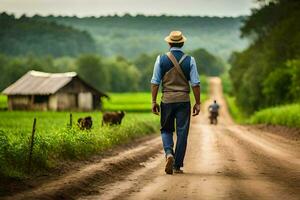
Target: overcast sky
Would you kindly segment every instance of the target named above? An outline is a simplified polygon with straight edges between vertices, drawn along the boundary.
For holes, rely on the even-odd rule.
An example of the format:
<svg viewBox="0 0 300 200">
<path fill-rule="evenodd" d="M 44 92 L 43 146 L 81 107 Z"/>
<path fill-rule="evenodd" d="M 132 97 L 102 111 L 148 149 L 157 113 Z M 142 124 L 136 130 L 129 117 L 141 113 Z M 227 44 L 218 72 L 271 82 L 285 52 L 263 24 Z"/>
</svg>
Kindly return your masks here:
<svg viewBox="0 0 300 200">
<path fill-rule="evenodd" d="M 250 9 L 256 6 L 253 0 L 174 0 L 0 0 L 0 10 L 1 12 L 5 11 L 11 13 L 15 13 L 18 17 L 22 14 L 32 15 L 37 14 L 46 15 L 50 14 L 59 15 L 96 16 L 113 14 L 117 14 L 121 15 L 125 13 L 137 14 L 156 15 L 164 14 L 173 15 L 186 15 L 229 16 L 250 15 Z"/>
</svg>

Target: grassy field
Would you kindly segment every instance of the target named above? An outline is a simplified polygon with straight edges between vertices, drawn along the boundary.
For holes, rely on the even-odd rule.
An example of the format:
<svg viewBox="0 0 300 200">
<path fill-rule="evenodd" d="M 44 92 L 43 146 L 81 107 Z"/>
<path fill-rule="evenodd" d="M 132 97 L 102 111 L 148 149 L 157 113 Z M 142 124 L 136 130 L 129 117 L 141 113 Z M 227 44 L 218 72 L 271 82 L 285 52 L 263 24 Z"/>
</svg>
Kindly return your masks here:
<svg viewBox="0 0 300 200">
<path fill-rule="evenodd" d="M 104 110 L 107 111 L 118 111 L 123 110 L 127 112 L 151 112 L 151 93 L 142 93 L 138 92 L 140 93 L 109 93 L 110 99 L 104 99 L 103 106 Z M 207 98 L 207 97 L 206 93 L 202 93 L 201 98 L 202 102 L 204 102 Z M 192 103 L 194 102 L 194 98 L 192 92 L 191 93 L 191 99 Z M 156 100 L 160 101 L 161 97 L 161 93 Z"/>
<path fill-rule="evenodd" d="M 73 128 L 68 128 L 69 118 L 69 113 L 63 112 L 11 112 L 1 111 L 0 116 L 0 174 L 10 177 L 22 177 L 26 170 L 28 159 L 30 137 L 33 119 L 35 116 L 37 120 L 36 136 L 33 154 L 33 171 L 41 171 L 55 166 L 62 160 L 83 159 L 118 144 L 126 142 L 134 138 L 159 131 L 159 117 L 146 113 L 133 114 L 135 113 L 126 114 L 121 126 L 109 127 L 101 127 L 101 112 L 83 113 L 73 113 L 74 123 Z M 92 116 L 93 120 L 93 129 L 90 131 L 82 131 L 78 129 L 75 122 L 79 117 L 83 117 L 88 115 Z"/>
<path fill-rule="evenodd" d="M 265 124 L 280 125 L 290 127 L 299 127 L 300 129 L 300 104 L 294 104 L 290 105 L 280 106 L 277 107 L 265 109 L 257 112 L 250 118 L 250 123 L 255 124 Z"/>
<path fill-rule="evenodd" d="M 7 97 L 3 95 L 0 95 L 0 110 L 2 110 L 6 108 L 7 108 Z"/>
<path fill-rule="evenodd" d="M 108 94 L 110 98 L 111 99 L 104 99 L 103 106 L 104 110 L 111 111 L 116 111 L 123 110 L 127 112 L 151 112 L 151 93 L 147 92 L 143 93 L 144 92 L 140 92 L 138 93 L 110 93 Z M 160 96 L 157 98 L 160 99 Z"/>
<path fill-rule="evenodd" d="M 33 170 L 37 172 L 42 171 L 57 166 L 58 163 L 65 160 L 84 159 L 120 143 L 124 143 L 134 138 L 159 131 L 159 117 L 151 114 L 151 93 L 110 93 L 110 99 L 104 101 L 104 111 L 112 111 L 123 110 L 127 112 L 121 126 L 105 127 L 101 127 L 102 117 L 102 112 L 73 112 L 73 127 L 69 128 L 69 112 L 50 112 L 0 111 L 0 176 L 15 177 L 23 177 L 26 173 L 26 169 L 28 164 L 29 144 L 33 120 L 37 118 L 36 136 L 33 154 Z M 93 122 L 93 129 L 90 131 L 85 131 L 79 130 L 76 124 L 77 119 L 86 116 L 92 116 Z M 5 96 L 0 96 L 0 105 L 2 110 L 7 107 L 7 100 Z M 202 102 L 207 98 L 206 94 L 202 94 Z M 160 100 L 160 95 L 157 100 Z"/>
</svg>

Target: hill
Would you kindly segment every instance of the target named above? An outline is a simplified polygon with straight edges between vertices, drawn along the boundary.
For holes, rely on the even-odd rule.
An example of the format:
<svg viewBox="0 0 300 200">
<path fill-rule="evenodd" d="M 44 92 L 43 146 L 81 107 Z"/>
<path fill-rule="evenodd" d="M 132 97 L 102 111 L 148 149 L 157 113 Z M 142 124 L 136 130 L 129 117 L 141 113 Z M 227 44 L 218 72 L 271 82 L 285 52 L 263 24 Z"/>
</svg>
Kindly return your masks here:
<svg viewBox="0 0 300 200">
<path fill-rule="evenodd" d="M 51 22 L 37 20 L 23 16 L 20 18 L 16 18 L 12 15 L 9 15 L 5 13 L 0 13 L 0 52 L 8 55 L 17 56 L 31 53 L 37 55 L 51 55 L 55 57 L 64 56 L 75 56 L 79 54 L 91 52 L 95 52 L 96 49 L 94 39 L 85 31 L 80 31 L 73 28 Z"/>
<path fill-rule="evenodd" d="M 46 17 L 34 16 L 33 19 L 36 19 L 55 22 L 61 24 L 71 26 L 90 33 L 96 41 L 97 49 L 98 53 L 109 56 L 114 55 L 119 55 L 131 58 L 135 58 L 142 53 L 149 53 L 166 51 L 167 47 L 162 39 L 172 30 L 177 29 L 182 30 L 188 39 L 186 47 L 187 50 L 194 50 L 199 48 L 203 48 L 207 50 L 211 53 L 223 58 L 227 59 L 232 51 L 241 50 L 247 46 L 247 41 L 240 39 L 240 27 L 244 18 L 240 17 L 235 18 L 231 17 L 226 17 L 222 18 L 218 17 L 166 16 L 146 16 L 142 15 L 132 16 L 127 14 L 123 16 L 109 16 L 77 18 L 79 17 L 50 16 Z"/>
</svg>

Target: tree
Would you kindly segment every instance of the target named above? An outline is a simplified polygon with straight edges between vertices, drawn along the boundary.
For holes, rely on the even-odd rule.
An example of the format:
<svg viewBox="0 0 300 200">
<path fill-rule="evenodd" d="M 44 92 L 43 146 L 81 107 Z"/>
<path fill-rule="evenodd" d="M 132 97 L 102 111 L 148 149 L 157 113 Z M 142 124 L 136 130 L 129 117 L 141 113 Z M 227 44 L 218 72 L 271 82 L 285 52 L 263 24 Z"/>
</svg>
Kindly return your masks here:
<svg viewBox="0 0 300 200">
<path fill-rule="evenodd" d="M 80 77 L 82 77 L 86 82 L 90 84 L 94 87 L 100 90 L 106 91 L 110 89 L 109 85 L 110 79 L 107 66 L 105 66 L 101 59 L 101 57 L 94 55 L 90 54 L 86 54 L 79 57 L 76 62 L 77 66 L 77 71 Z"/>
<path fill-rule="evenodd" d="M 238 104 L 246 111 L 250 113 L 265 107 L 292 102 L 298 100 L 298 95 L 295 94 L 298 90 L 296 85 L 300 85 L 298 77 L 298 72 L 294 66 L 298 66 L 297 62 L 287 62 L 291 60 L 299 59 L 300 55 L 300 30 L 299 21 L 300 15 L 299 11 L 300 7 L 300 2 L 295 0 L 275 0 L 262 4 L 261 8 L 252 11 L 252 15 L 245 20 L 245 23 L 241 29 L 243 37 L 247 37 L 251 39 L 252 43 L 244 52 L 234 53 L 230 60 L 232 66 L 230 73 L 237 99 Z"/>
</svg>

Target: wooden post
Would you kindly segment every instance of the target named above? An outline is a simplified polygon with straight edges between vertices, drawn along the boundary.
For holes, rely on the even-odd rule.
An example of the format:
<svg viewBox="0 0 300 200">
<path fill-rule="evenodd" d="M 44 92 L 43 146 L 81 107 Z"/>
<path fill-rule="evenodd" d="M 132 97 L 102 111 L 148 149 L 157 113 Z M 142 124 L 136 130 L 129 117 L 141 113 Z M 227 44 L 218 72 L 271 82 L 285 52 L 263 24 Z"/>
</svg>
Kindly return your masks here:
<svg viewBox="0 0 300 200">
<path fill-rule="evenodd" d="M 36 127 L 36 119 L 35 117 L 33 123 L 32 132 L 30 146 L 29 152 L 28 167 L 28 173 L 32 172 L 31 171 L 31 167 L 32 157 L 34 142 L 34 139 Z"/>
<path fill-rule="evenodd" d="M 69 125 L 71 129 L 72 127 L 72 113 L 70 113 L 70 124 Z"/>
</svg>

